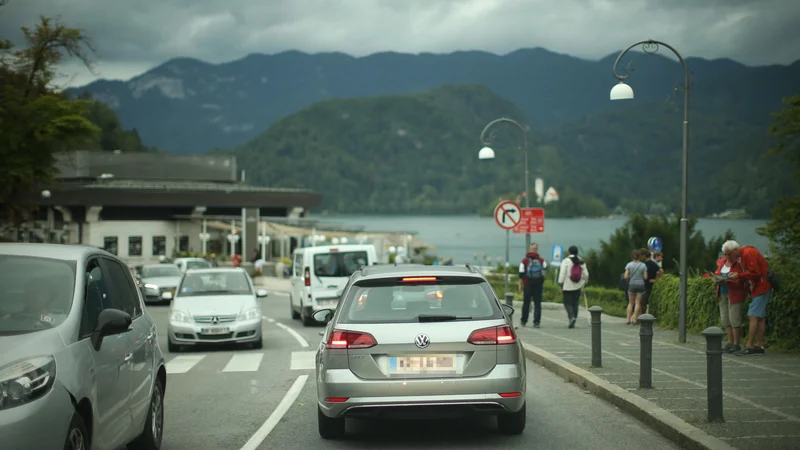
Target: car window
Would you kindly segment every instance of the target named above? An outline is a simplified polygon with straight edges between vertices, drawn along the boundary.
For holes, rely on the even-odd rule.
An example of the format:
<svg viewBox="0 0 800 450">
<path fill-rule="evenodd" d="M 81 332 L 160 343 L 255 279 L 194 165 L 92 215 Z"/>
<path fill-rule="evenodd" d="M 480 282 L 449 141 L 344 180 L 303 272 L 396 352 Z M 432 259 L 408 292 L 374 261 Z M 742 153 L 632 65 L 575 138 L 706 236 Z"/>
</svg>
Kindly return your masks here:
<svg viewBox="0 0 800 450">
<path fill-rule="evenodd" d="M 303 254 L 301 253 L 297 253 L 295 257 L 295 260 L 293 266 L 293 271 L 295 276 L 301 276 L 301 275 L 303 271 Z"/>
<path fill-rule="evenodd" d="M 210 268 L 211 264 L 206 261 L 195 260 L 191 261 L 187 261 L 186 263 L 186 267 L 188 271 L 188 269 L 193 269 Z"/>
<path fill-rule="evenodd" d="M 342 314 L 339 320 L 344 323 L 404 323 L 419 322 L 419 315 L 436 315 L 455 316 L 463 320 L 485 320 L 502 318 L 503 314 L 500 309 L 489 285 L 484 280 L 462 279 L 444 279 L 432 284 L 401 284 L 394 278 L 380 282 L 371 281 L 366 284 L 355 283 L 344 298 Z"/>
<path fill-rule="evenodd" d="M 248 279 L 248 275 L 243 272 L 237 271 L 222 271 L 218 272 L 189 272 L 184 276 L 177 294 L 181 297 L 215 295 L 247 295 L 253 293 Z"/>
<path fill-rule="evenodd" d="M 323 277 L 349 277 L 362 266 L 367 264 L 367 251 L 352 251 L 350 252 L 340 252 L 320 253 L 314 255 L 314 270 L 316 276 Z"/>
<path fill-rule="evenodd" d="M 112 307 L 110 301 L 109 295 L 104 276 L 97 259 L 93 259 L 88 263 L 84 273 L 85 279 L 85 296 L 80 329 L 80 333 L 81 337 L 85 337 L 91 334 L 97 327 L 99 315 L 104 309 Z"/>
<path fill-rule="evenodd" d="M 155 266 L 146 266 L 141 269 L 141 276 L 144 278 L 167 277 L 178 277 L 182 276 L 182 272 L 180 270 L 177 266 L 165 265 L 159 265 Z"/>
<path fill-rule="evenodd" d="M 28 256 L 0 255 L 0 317 L 0 335 L 32 332 L 57 326 L 64 322 L 71 311 L 75 289 L 77 262 Z"/>
<path fill-rule="evenodd" d="M 101 258 L 100 263 L 101 267 L 106 279 L 106 284 L 109 294 L 109 302 L 112 308 L 118 309 L 127 313 L 134 319 L 141 314 L 139 300 L 135 285 L 124 266 L 118 262 L 107 258 Z"/>
</svg>

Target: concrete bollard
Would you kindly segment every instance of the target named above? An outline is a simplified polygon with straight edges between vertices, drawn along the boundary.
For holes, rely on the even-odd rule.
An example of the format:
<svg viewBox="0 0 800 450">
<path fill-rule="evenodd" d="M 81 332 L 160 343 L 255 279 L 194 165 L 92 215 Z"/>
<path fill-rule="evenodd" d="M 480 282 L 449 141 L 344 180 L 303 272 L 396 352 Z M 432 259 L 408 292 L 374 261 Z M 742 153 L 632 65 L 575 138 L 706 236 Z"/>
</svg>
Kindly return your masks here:
<svg viewBox="0 0 800 450">
<path fill-rule="evenodd" d="M 513 300 L 515 296 L 516 295 L 512 292 L 506 292 L 505 295 L 505 301 L 507 305 L 512 306 L 513 306 Z"/>
<path fill-rule="evenodd" d="M 707 378 L 708 422 L 724 422 L 723 409 L 723 395 L 722 340 L 726 333 L 720 327 L 708 327 L 701 334 L 706 338 L 707 348 Z"/>
<path fill-rule="evenodd" d="M 592 348 L 591 352 L 592 358 L 592 367 L 602 367 L 602 358 L 601 335 L 601 316 L 603 309 L 598 306 L 593 306 L 588 309 L 591 315 L 591 324 Z"/>
<path fill-rule="evenodd" d="M 652 353 L 653 329 L 653 325 L 656 319 L 655 317 L 649 314 L 644 314 L 637 317 L 640 324 L 640 375 L 639 388 L 652 388 Z"/>
</svg>

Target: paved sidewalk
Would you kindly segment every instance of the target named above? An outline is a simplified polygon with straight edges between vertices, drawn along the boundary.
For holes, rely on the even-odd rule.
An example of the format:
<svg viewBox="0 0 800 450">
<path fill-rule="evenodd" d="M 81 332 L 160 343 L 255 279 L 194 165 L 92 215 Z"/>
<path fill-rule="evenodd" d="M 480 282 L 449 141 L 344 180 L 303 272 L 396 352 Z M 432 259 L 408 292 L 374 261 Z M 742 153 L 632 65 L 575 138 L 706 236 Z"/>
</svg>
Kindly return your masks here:
<svg viewBox="0 0 800 450">
<path fill-rule="evenodd" d="M 639 377 L 639 326 L 626 324 L 624 319 L 604 315 L 602 339 L 603 349 L 603 368 L 591 368 L 591 339 L 588 310 L 581 309 L 575 329 L 568 329 L 566 315 L 562 306 L 543 308 L 541 328 L 535 329 L 530 326 L 518 329 L 519 338 L 525 343 L 552 355 L 560 366 L 573 365 L 619 387 L 657 405 L 662 411 L 639 411 L 640 419 L 653 424 L 653 418 L 664 410 L 737 449 L 779 450 L 800 449 L 800 355 L 789 355 L 767 351 L 766 355 L 741 357 L 727 354 L 723 355 L 724 416 L 726 423 L 709 424 L 706 419 L 707 412 L 705 339 L 701 336 L 688 335 L 686 344 L 679 344 L 676 331 L 655 328 L 653 344 L 653 389 L 638 389 Z M 654 417 L 641 417 L 647 414 Z"/>
</svg>

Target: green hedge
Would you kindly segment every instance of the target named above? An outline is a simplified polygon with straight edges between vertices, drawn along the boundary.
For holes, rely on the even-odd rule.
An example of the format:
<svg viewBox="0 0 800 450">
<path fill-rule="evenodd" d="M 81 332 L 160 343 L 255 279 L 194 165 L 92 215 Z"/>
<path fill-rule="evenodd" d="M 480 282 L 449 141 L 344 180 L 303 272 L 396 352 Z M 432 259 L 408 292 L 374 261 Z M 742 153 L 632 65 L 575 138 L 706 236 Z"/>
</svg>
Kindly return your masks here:
<svg viewBox="0 0 800 450">
<path fill-rule="evenodd" d="M 626 312 L 627 302 L 622 292 L 616 289 L 612 289 L 601 287 L 588 286 L 584 289 L 590 307 L 596 305 L 602 307 L 605 313 L 613 316 L 622 317 L 626 317 Z M 550 278 L 545 281 L 543 292 L 543 301 L 553 303 L 562 303 L 562 294 L 555 283 Z M 489 274 L 487 278 L 494 289 L 499 298 L 504 299 L 505 286 L 503 275 Z M 522 301 L 522 293 L 518 289 L 518 278 L 512 274 L 509 283 L 509 290 L 515 293 L 515 301 Z M 580 303 L 583 305 L 583 298 Z"/>
<path fill-rule="evenodd" d="M 770 260 L 771 266 L 781 280 L 781 291 L 773 294 L 767 309 L 767 345 L 774 349 L 796 352 L 800 350 L 800 262 L 788 257 L 775 257 Z M 709 278 L 699 277 L 690 277 L 687 283 L 687 331 L 691 333 L 700 333 L 704 329 L 711 326 L 722 326 L 713 283 Z M 673 329 L 678 328 L 679 296 L 679 278 L 673 275 L 664 275 L 655 285 L 650 301 L 651 312 L 657 319 L 660 326 Z M 748 332 L 746 312 L 750 302 L 749 298 L 745 304 L 743 316 L 743 334 Z"/>
</svg>

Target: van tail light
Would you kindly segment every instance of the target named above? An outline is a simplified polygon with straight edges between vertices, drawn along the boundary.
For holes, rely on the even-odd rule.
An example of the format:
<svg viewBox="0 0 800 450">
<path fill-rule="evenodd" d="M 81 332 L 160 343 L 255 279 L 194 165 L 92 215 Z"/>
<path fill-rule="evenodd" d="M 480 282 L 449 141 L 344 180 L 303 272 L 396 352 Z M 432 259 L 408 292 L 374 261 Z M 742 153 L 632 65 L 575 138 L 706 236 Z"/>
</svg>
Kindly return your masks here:
<svg viewBox="0 0 800 450">
<path fill-rule="evenodd" d="M 503 326 L 492 327 L 475 330 L 470 335 L 467 342 L 474 345 L 498 345 L 513 344 L 517 341 L 516 336 L 512 328 L 507 325 L 501 325 Z"/>
<path fill-rule="evenodd" d="M 522 393 L 520 392 L 510 392 L 506 393 L 499 393 L 499 396 L 503 398 L 512 398 L 521 397 Z"/>
<path fill-rule="evenodd" d="M 354 331 L 333 330 L 327 342 L 327 347 L 333 349 L 365 349 L 373 347 L 377 345 L 377 342 L 373 335 L 369 333 Z"/>
<path fill-rule="evenodd" d="M 306 286 L 310 286 L 311 282 L 310 284 L 311 277 L 310 279 L 310 268 L 308 267 L 306 267 L 304 271 L 304 285 Z"/>
</svg>

